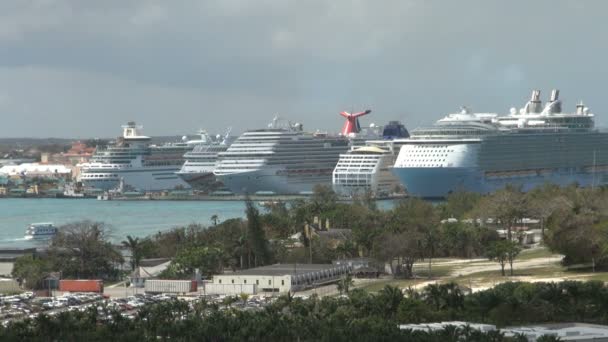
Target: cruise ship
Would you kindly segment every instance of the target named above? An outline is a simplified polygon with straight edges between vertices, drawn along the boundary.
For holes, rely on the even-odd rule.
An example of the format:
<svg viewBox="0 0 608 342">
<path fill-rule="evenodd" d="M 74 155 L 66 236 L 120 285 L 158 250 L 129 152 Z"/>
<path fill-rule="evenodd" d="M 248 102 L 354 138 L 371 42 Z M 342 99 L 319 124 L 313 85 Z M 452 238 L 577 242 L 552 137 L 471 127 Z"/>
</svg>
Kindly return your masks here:
<svg viewBox="0 0 608 342">
<path fill-rule="evenodd" d="M 250 130 L 244 133 L 224 152 L 219 153 L 220 160 L 214 171 L 215 176 L 232 192 L 239 194 L 311 194 L 316 183 L 331 186 L 332 173 L 340 154 L 346 152 L 349 147 L 349 142 L 346 136 L 331 136 L 326 133 L 310 133 L 304 132 L 301 124 L 292 124 L 276 117 L 267 129 Z"/>
<path fill-rule="evenodd" d="M 473 113 L 465 108 L 460 113 L 450 114 L 429 127 L 425 127 L 414 130 L 409 138 L 401 141 L 402 146 L 393 170 L 411 195 L 427 198 L 442 198 L 455 191 L 468 191 L 482 193 L 492 192 L 509 184 L 519 186 L 525 191 L 545 183 L 552 183 L 564 186 L 576 183 L 582 186 L 602 185 L 608 181 L 608 133 L 597 130 L 594 124 L 594 115 L 580 102 L 574 112 L 563 113 L 558 90 L 553 90 L 549 100 L 544 107 L 540 99 L 540 91 L 534 90 L 531 98 L 521 110 L 513 108 L 507 116 L 490 113 Z"/>
<path fill-rule="evenodd" d="M 230 128 L 223 136 L 219 135 L 215 137 L 210 136 L 204 131 L 200 130 L 201 141 L 196 143 L 192 151 L 187 152 L 183 155 L 186 160 L 184 164 L 176 174 L 183 180 L 189 184 L 195 190 L 206 192 L 211 192 L 223 189 L 222 183 L 217 180 L 213 172 L 218 162 L 218 154 L 227 150 L 231 143 Z"/>
<path fill-rule="evenodd" d="M 181 167 L 184 162 L 183 156 L 185 152 L 193 148 L 192 144 L 185 142 L 164 144 L 159 146 L 150 144 L 151 138 L 140 133 L 142 127 L 137 125 L 133 121 L 123 126 L 123 135 L 117 139 L 115 144 L 103 149 L 98 149 L 87 163 L 80 164 L 81 171 L 80 180 L 86 188 L 92 188 L 102 190 L 109 190 L 117 187 L 122 178 L 124 184 L 141 191 L 157 191 L 188 188 L 190 186 L 175 174 Z"/>
<path fill-rule="evenodd" d="M 343 196 L 350 197 L 370 193 L 375 197 L 385 197 L 395 193 L 402 192 L 399 181 L 393 173 L 392 169 L 401 146 L 400 142 L 395 143 L 395 139 L 403 139 L 409 137 L 407 129 L 400 122 L 392 121 L 383 128 L 381 136 L 383 140 L 367 140 L 363 146 L 352 146 L 350 151 L 341 155 L 333 172 L 332 183 L 334 191 Z"/>
</svg>

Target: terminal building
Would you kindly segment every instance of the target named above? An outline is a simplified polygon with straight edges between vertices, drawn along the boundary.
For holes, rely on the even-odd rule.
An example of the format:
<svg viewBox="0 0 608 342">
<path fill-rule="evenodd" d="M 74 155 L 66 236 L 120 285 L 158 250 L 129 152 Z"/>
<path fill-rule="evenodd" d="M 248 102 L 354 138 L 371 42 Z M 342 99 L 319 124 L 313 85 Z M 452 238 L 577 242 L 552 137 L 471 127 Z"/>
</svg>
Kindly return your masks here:
<svg viewBox="0 0 608 342">
<path fill-rule="evenodd" d="M 261 292 L 276 292 L 281 293 L 294 292 L 307 289 L 326 284 L 336 282 L 347 274 L 352 271 L 352 267 L 347 265 L 317 264 L 276 264 L 213 276 L 213 283 L 207 283 L 204 290 L 209 294 L 235 294 L 242 293 L 255 294 Z"/>
</svg>

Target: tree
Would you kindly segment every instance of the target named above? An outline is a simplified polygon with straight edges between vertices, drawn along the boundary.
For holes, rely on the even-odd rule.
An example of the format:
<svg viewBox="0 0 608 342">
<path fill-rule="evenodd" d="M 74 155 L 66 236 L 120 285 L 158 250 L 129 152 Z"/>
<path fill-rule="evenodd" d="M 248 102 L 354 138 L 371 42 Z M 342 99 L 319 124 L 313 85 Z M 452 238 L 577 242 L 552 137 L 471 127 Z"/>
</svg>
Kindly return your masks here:
<svg viewBox="0 0 608 342">
<path fill-rule="evenodd" d="M 483 218 L 488 217 L 493 218 L 495 222 L 503 227 L 506 231 L 506 235 L 507 241 L 513 241 L 513 236 L 512 231 L 514 226 L 528 213 L 529 209 L 528 197 L 518 188 L 509 185 L 502 189 L 497 191 L 485 197 L 478 208 L 478 215 Z M 512 265 L 512 261 L 513 253 L 510 253 L 508 262 Z"/>
<path fill-rule="evenodd" d="M 62 272 L 64 277 L 86 278 L 95 277 L 108 277 L 115 276 L 117 271 L 116 266 L 123 263 L 123 259 L 120 253 L 109 241 L 110 229 L 107 225 L 101 222 L 84 221 L 80 221 L 61 226 L 57 234 L 52 241 L 49 250 L 49 255 L 52 261 L 54 269 Z"/>
<path fill-rule="evenodd" d="M 123 246 L 130 250 L 131 254 L 131 258 L 130 262 L 132 270 L 136 270 L 140 263 L 143 257 L 142 250 L 139 237 L 134 238 L 128 234 L 126 239 L 121 242 Z"/>
<path fill-rule="evenodd" d="M 337 289 L 341 295 L 342 294 L 348 293 L 351 287 L 354 286 L 354 279 L 353 281 L 352 276 L 350 273 L 345 276 L 341 278 L 337 284 Z"/>
<path fill-rule="evenodd" d="M 12 276 L 20 281 L 23 286 L 30 289 L 40 289 L 44 288 L 44 280 L 52 270 L 52 266 L 48 260 L 42 259 L 33 255 L 24 255 L 16 259 L 14 265 L 13 264 Z"/>
<path fill-rule="evenodd" d="M 173 259 L 170 266 L 164 276 L 171 278 L 193 277 L 196 269 L 200 269 L 201 273 L 208 277 L 222 272 L 224 264 L 224 254 L 221 248 L 204 246 L 194 246 L 181 249 Z"/>
<path fill-rule="evenodd" d="M 254 260 L 254 264 L 256 267 L 265 264 L 270 261 L 271 257 L 267 240 L 263 229 L 261 223 L 259 212 L 251 200 L 247 197 L 245 204 L 246 204 L 247 226 L 247 239 L 250 243 L 251 248 L 251 252 L 253 252 Z"/>
<path fill-rule="evenodd" d="M 219 221 L 219 216 L 217 214 L 213 214 L 210 219 L 213 225 L 213 226 L 217 226 Z"/>
<path fill-rule="evenodd" d="M 486 252 L 488 259 L 499 263 L 501 267 L 501 272 L 502 276 L 505 276 L 505 267 L 507 263 L 510 263 L 510 271 L 511 277 L 513 274 L 513 267 L 512 262 L 514 258 L 518 255 L 522 248 L 516 243 L 512 241 L 500 240 L 490 244 Z"/>
</svg>

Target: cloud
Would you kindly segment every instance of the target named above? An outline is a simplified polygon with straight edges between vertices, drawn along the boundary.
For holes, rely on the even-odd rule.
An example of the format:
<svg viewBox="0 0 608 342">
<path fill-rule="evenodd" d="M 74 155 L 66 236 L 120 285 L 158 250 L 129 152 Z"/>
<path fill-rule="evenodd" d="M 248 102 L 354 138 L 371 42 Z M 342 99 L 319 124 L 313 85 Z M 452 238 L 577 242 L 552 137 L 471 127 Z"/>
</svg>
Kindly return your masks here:
<svg viewBox="0 0 608 342">
<path fill-rule="evenodd" d="M 112 135 L 128 116 L 142 122 L 150 134 L 185 133 L 192 127 L 222 130 L 230 124 L 236 131 L 263 126 L 275 112 L 293 118 L 304 117 L 305 128 L 335 130 L 342 124 L 336 112 L 370 106 L 375 113 L 363 121 L 380 123 L 399 118 L 412 127 L 429 123 L 465 103 L 481 111 L 505 111 L 527 97 L 531 88 L 561 87 L 564 98 L 583 99 L 593 107 L 603 103 L 603 85 L 608 73 L 604 67 L 608 49 L 602 44 L 608 25 L 602 16 L 608 6 L 604 1 L 587 1 L 583 7 L 572 2 L 551 0 L 496 2 L 469 0 L 462 2 L 407 0 L 368 1 L 364 0 L 307 1 L 285 0 L 210 0 L 156 1 L 6 0 L 0 2 L 0 93 L 8 98 L 0 104 L 3 119 L 0 136 L 31 135 L 41 136 Z M 575 105 L 565 102 L 565 109 Z"/>
</svg>

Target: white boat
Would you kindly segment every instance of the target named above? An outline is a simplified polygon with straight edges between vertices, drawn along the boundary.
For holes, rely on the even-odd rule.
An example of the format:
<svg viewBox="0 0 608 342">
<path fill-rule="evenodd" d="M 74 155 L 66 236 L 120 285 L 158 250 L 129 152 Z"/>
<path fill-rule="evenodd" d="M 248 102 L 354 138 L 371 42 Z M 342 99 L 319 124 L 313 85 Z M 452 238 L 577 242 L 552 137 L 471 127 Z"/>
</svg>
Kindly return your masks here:
<svg viewBox="0 0 608 342">
<path fill-rule="evenodd" d="M 88 162 L 79 165 L 81 169 L 80 180 L 85 187 L 107 191 L 117 186 L 121 178 L 129 185 L 142 191 L 153 191 L 172 190 L 178 188 L 189 188 L 188 184 L 181 180 L 175 173 L 180 169 L 184 162 L 183 156 L 185 152 L 192 150 L 194 146 L 188 142 L 172 143 L 157 145 L 150 145 L 151 138 L 141 134 L 141 126 L 137 126 L 134 122 L 130 122 L 123 127 L 123 136 L 119 138 L 115 144 L 104 149 L 98 149 Z"/>
<path fill-rule="evenodd" d="M 32 223 L 26 230 L 24 238 L 27 240 L 46 240 L 51 239 L 57 234 L 58 230 L 52 223 Z"/>
</svg>

